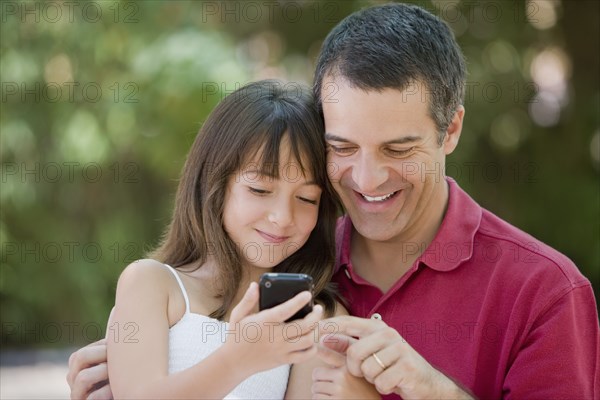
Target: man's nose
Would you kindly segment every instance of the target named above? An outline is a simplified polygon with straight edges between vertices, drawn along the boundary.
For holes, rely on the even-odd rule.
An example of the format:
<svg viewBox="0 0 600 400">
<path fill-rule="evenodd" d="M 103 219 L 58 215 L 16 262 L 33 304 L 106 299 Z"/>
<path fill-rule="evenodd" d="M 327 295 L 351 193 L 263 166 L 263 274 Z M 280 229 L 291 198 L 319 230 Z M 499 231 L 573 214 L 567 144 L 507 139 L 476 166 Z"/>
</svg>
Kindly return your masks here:
<svg viewBox="0 0 600 400">
<path fill-rule="evenodd" d="M 388 167 L 383 164 L 375 155 L 369 154 L 363 154 L 358 161 L 353 167 L 352 172 L 352 177 L 357 187 L 358 191 L 365 194 L 378 194 L 377 189 L 388 180 L 389 176 Z"/>
</svg>

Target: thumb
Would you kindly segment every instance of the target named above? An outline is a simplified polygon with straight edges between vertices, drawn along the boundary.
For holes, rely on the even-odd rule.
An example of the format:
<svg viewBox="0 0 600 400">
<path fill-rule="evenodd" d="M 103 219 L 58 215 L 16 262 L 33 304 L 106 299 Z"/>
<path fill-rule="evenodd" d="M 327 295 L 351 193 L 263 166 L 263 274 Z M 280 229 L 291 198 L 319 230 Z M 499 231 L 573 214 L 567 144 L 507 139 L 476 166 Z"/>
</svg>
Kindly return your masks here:
<svg viewBox="0 0 600 400">
<path fill-rule="evenodd" d="M 239 322 L 244 318 L 252 313 L 258 302 L 258 286 L 256 282 L 252 282 L 249 286 L 246 292 L 243 297 L 240 301 L 233 309 L 230 318 L 230 324 L 235 324 Z"/>
<path fill-rule="evenodd" d="M 329 334 L 322 337 L 321 344 L 325 347 L 333 351 L 338 353 L 345 354 L 347 350 L 351 345 L 358 340 L 345 334 L 337 333 Z"/>
<path fill-rule="evenodd" d="M 332 367 L 340 367 L 345 365 L 346 361 L 346 352 L 348 348 L 356 339 L 350 337 L 342 334 L 330 334 L 324 336 L 321 340 L 321 342 L 318 348 L 318 357 L 324 362 Z"/>
</svg>

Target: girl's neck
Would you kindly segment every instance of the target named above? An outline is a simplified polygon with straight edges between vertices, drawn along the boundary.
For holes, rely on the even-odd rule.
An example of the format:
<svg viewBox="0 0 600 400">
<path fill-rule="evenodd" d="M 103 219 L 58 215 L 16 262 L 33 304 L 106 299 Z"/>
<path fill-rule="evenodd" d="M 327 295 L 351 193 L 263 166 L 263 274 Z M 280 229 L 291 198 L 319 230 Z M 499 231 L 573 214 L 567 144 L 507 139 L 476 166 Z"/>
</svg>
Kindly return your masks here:
<svg viewBox="0 0 600 400">
<path fill-rule="evenodd" d="M 237 292 L 232 302 L 232 305 L 225 315 L 224 320 L 228 321 L 232 310 L 240 301 L 246 292 L 251 282 L 258 282 L 261 275 L 272 271 L 272 268 L 260 268 L 250 265 L 242 265 L 242 273 Z M 222 287 L 222 283 L 218 279 L 220 270 L 217 264 L 213 258 L 210 257 L 192 274 L 210 284 L 206 289 L 211 291 L 213 296 L 217 295 Z M 254 312 L 258 312 L 258 305 L 254 311 Z"/>
</svg>

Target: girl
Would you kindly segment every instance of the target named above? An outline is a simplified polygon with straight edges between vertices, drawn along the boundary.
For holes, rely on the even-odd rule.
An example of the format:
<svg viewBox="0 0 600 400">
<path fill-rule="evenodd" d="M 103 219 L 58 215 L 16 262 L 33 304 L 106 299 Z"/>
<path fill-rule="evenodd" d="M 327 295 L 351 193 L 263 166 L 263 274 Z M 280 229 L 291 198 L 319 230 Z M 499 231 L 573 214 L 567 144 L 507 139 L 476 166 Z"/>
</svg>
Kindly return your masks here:
<svg viewBox="0 0 600 400">
<path fill-rule="evenodd" d="M 115 398 L 256 398 L 311 397 L 311 376 L 317 342 L 314 330 L 323 313 L 333 314 L 336 308 L 333 292 L 328 287 L 334 261 L 334 226 L 337 207 L 328 183 L 322 121 L 307 89 L 297 87 L 285 89 L 278 81 L 262 81 L 247 85 L 228 96 L 216 107 L 204 124 L 194 142 L 185 164 L 176 197 L 173 217 L 160 246 L 151 255 L 151 259 L 134 262 L 123 271 L 118 282 L 115 308 L 110 322 L 112 337 L 108 338 L 109 377 Z M 258 291 L 256 281 L 264 272 L 293 272 L 310 274 L 314 281 L 317 304 L 309 315 L 291 323 L 283 323 L 311 299 L 307 291 L 272 309 L 257 312 Z M 290 372 L 289 364 L 297 364 Z M 286 394 L 289 374 L 290 384 Z"/>
</svg>

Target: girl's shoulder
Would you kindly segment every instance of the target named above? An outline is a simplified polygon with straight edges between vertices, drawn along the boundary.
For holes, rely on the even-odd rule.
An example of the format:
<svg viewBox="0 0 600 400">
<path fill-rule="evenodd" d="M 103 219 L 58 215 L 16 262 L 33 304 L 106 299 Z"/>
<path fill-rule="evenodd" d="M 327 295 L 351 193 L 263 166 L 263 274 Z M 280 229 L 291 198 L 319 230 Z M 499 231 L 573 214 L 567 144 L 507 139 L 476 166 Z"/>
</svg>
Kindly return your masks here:
<svg viewBox="0 0 600 400">
<path fill-rule="evenodd" d="M 126 266 L 120 275 L 117 285 L 117 292 L 124 292 L 127 294 L 135 295 L 137 293 L 152 291 L 154 296 L 165 297 L 165 300 L 168 299 L 168 295 L 171 290 L 172 282 L 172 275 L 167 266 L 155 260 L 149 259 L 142 259 L 133 262 Z"/>
<path fill-rule="evenodd" d="M 155 283 L 165 282 L 165 277 L 172 274 L 168 269 L 169 267 L 164 264 L 152 259 L 141 259 L 133 262 L 124 268 L 119 278 L 119 282 L 124 281 L 133 281 L 138 283 L 136 284 Z"/>
<path fill-rule="evenodd" d="M 133 262 L 126 267 L 122 272 L 119 278 L 117 286 L 117 299 L 128 302 L 137 301 L 142 301 L 148 304 L 151 302 L 155 305 L 166 310 L 170 327 L 181 319 L 186 309 L 184 298 L 172 268 L 162 263 L 152 259 L 142 259 Z"/>
</svg>

